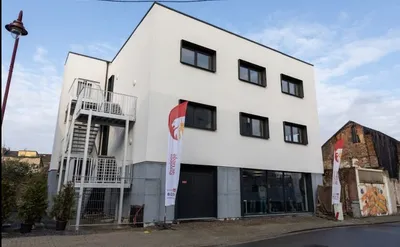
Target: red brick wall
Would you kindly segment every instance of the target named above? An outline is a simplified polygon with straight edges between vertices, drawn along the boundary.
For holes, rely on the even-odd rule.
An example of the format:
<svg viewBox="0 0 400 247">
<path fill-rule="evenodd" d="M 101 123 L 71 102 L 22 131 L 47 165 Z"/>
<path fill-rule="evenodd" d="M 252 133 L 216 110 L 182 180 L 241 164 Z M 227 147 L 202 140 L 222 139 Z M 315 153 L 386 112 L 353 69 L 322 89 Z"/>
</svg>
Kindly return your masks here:
<svg viewBox="0 0 400 247">
<path fill-rule="evenodd" d="M 354 124 L 356 132 L 359 137 L 360 143 L 353 143 L 352 139 L 351 128 L 353 125 L 353 123 L 349 123 L 339 132 L 334 136 L 322 147 L 322 151 L 323 159 L 324 169 L 332 169 L 333 159 L 334 146 L 337 140 L 343 139 L 344 143 L 343 154 L 342 152 L 341 168 L 346 168 L 351 167 L 353 163 L 361 167 L 368 168 L 378 168 L 379 164 L 376 155 L 371 135 L 364 135 L 363 127 L 357 124 Z"/>
</svg>

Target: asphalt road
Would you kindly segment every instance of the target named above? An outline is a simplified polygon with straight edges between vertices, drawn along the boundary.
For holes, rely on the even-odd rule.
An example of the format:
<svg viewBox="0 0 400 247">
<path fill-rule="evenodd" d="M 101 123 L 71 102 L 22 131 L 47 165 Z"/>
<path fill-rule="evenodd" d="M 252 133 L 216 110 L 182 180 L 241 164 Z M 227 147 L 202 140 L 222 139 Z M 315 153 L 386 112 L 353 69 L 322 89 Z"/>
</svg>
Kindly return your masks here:
<svg viewBox="0 0 400 247">
<path fill-rule="evenodd" d="M 394 224 L 375 225 L 352 227 L 327 229 L 302 233 L 266 240 L 238 245 L 234 247 L 400 247 L 400 223 L 396 223 Z"/>
</svg>

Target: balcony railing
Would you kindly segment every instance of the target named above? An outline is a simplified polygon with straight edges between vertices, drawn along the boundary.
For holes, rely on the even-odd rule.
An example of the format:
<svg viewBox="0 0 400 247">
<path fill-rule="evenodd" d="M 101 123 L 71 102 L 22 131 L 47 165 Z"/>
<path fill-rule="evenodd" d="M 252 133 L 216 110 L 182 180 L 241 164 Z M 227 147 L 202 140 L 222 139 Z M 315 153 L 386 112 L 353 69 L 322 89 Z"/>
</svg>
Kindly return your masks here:
<svg viewBox="0 0 400 247">
<path fill-rule="evenodd" d="M 105 92 L 102 90 L 93 88 L 91 87 L 85 86 L 80 89 L 78 97 L 78 108 L 80 105 L 80 109 L 87 110 L 91 110 L 97 112 L 123 116 L 133 117 L 135 116 L 137 97 L 111 92 Z"/>
<path fill-rule="evenodd" d="M 132 180 L 132 165 L 125 165 L 125 175 L 126 176 L 122 177 L 122 166 L 117 165 L 122 164 L 122 160 L 117 162 L 114 158 L 87 158 L 86 170 L 84 179 L 84 183 L 99 184 L 120 184 L 123 177 L 125 184 L 130 184 Z M 72 176 L 72 181 L 75 183 L 81 183 L 81 178 L 83 162 L 83 158 L 76 158 L 73 163 Z M 128 162 L 126 163 L 130 164 L 133 162 Z"/>
<path fill-rule="evenodd" d="M 93 81 L 80 78 L 75 78 L 69 90 L 69 95 L 73 97 L 76 100 L 80 92 L 84 87 L 96 89 L 101 90 L 100 83 L 96 81 Z"/>
</svg>

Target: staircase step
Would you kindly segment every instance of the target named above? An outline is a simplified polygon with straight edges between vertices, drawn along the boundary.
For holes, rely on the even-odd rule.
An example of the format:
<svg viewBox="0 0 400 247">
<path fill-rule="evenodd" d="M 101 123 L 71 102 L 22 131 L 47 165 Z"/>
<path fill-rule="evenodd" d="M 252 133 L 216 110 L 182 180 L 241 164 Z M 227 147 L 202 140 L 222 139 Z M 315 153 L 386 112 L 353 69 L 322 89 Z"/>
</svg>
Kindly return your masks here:
<svg viewBox="0 0 400 247">
<path fill-rule="evenodd" d="M 86 138 L 87 137 L 74 137 L 72 141 L 79 140 L 77 141 L 84 140 L 85 142 Z M 89 137 L 89 141 L 94 141 L 96 138 L 97 137 Z"/>
</svg>

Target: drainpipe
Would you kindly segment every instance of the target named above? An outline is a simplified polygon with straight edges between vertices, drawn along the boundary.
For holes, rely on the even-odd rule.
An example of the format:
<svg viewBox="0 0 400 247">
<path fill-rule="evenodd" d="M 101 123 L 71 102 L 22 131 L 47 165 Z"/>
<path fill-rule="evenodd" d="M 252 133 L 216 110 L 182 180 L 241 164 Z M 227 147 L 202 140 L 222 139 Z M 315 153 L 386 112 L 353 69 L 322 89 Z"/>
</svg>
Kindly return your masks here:
<svg viewBox="0 0 400 247">
<path fill-rule="evenodd" d="M 118 224 L 120 224 L 122 223 L 122 219 L 123 201 L 124 192 L 125 178 L 125 171 L 127 163 L 127 151 L 128 143 L 129 125 L 129 121 L 130 120 L 126 119 L 125 128 L 124 151 L 124 153 L 121 175 L 121 183 L 120 194 L 119 207 Z"/>
</svg>

